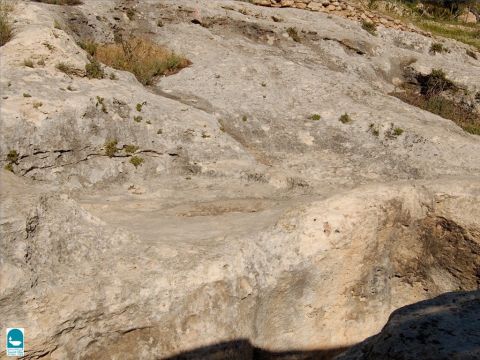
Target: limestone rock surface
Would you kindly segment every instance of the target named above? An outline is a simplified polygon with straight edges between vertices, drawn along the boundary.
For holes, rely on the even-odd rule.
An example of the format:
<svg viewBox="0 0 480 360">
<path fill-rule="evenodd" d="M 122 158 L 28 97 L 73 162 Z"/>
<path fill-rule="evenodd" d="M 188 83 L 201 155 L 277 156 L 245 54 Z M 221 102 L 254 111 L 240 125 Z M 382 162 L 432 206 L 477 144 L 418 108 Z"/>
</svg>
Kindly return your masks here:
<svg viewBox="0 0 480 360">
<path fill-rule="evenodd" d="M 440 67 L 470 95 L 480 91 L 480 62 L 465 54 L 466 45 L 445 39 L 450 53 L 429 54 L 432 38 L 391 28 L 379 28 L 377 37 L 363 30 L 360 24 L 343 17 L 293 8 L 260 7 L 246 2 L 223 0 L 84 1 L 80 6 L 59 6 L 24 0 L 16 2 L 14 38 L 0 49 L 0 159 L 14 171 L 0 171 L 0 318 L 5 327 L 24 326 L 28 335 L 26 359 L 145 359 L 174 357 L 213 347 L 217 357 L 248 358 L 256 348 L 281 356 L 330 356 L 381 331 L 392 310 L 451 291 L 476 291 L 480 261 L 480 137 L 465 132 L 451 121 L 414 107 L 388 95 L 401 83 L 406 65 L 421 73 Z M 105 67 L 106 79 L 87 79 L 84 68 L 89 56 L 77 43 L 82 37 L 108 43 L 120 35 L 146 36 L 188 57 L 193 65 L 146 88 L 130 73 Z M 125 146 L 134 145 L 145 163 L 135 168 Z M 117 152 L 111 157 L 106 154 L 105 143 L 117 139 Z M 243 340 L 252 348 L 225 348 L 220 345 Z M 76 69 L 70 76 L 56 68 L 61 61 Z M 34 67 L 24 66 L 24 59 L 32 59 Z M 346 112 L 352 122 L 338 121 Z"/>
</svg>

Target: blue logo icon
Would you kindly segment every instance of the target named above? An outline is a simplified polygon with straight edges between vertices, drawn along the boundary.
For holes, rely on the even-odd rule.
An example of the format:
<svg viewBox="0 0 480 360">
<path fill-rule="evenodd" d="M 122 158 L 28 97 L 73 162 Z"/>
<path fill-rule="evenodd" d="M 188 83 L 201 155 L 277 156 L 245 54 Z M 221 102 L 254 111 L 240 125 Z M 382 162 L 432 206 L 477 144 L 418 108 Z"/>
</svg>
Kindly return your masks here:
<svg viewBox="0 0 480 360">
<path fill-rule="evenodd" d="M 24 328 L 7 328 L 6 335 L 6 348 L 7 356 L 24 356 Z"/>
</svg>

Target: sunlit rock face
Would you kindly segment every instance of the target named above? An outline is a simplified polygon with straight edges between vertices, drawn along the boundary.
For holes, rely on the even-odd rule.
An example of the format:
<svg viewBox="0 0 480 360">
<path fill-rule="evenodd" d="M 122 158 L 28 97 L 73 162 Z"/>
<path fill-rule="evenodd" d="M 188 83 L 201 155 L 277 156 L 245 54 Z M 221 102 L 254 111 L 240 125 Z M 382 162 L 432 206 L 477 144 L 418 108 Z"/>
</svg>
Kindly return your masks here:
<svg viewBox="0 0 480 360">
<path fill-rule="evenodd" d="M 469 95 L 478 91 L 478 62 L 466 54 L 464 45 L 446 40 L 450 53 L 430 55 L 431 37 L 379 25 L 376 37 L 361 28 L 361 24 L 345 16 L 292 8 L 265 7 L 244 2 L 202 0 L 129 2 L 84 0 L 82 5 L 64 6 L 19 0 L 12 15 L 16 20 L 14 38 L 1 48 L 0 152 L 2 164 L 0 183 L 0 317 L 5 325 L 25 327 L 26 358 L 69 359 L 236 358 L 329 358 L 381 331 L 393 310 L 452 291 L 477 290 L 480 247 L 480 138 L 462 130 L 455 123 L 407 104 L 390 95 L 403 81 L 407 68 L 421 74 L 439 67 Z M 86 39 L 106 44 L 132 35 L 146 37 L 189 59 L 192 64 L 178 72 L 156 78 L 152 85 L 143 86 L 133 74 L 104 66 L 104 79 L 89 79 L 84 68 L 92 59 L 77 43 Z M 59 69 L 60 62 L 73 68 L 69 75 Z M 34 67 L 24 65 L 31 58 Z"/>
</svg>

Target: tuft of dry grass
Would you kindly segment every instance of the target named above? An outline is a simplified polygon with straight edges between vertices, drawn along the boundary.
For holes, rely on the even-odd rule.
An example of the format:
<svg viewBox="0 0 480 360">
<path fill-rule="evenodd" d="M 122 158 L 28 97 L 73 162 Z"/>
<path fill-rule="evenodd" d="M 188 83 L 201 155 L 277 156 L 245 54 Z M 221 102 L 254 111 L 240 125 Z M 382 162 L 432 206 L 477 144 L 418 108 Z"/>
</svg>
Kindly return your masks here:
<svg viewBox="0 0 480 360">
<path fill-rule="evenodd" d="M 339 117 L 339 121 L 344 124 L 348 124 L 352 122 L 353 121 L 349 114 L 345 113 Z"/>
<path fill-rule="evenodd" d="M 288 35 L 296 42 L 301 42 L 301 39 L 296 28 L 292 27 L 290 27 L 286 30 Z"/>
<path fill-rule="evenodd" d="M 429 51 L 432 54 L 440 53 L 449 52 L 448 48 L 447 48 L 441 43 L 436 42 L 432 43 L 430 48 Z"/>
<path fill-rule="evenodd" d="M 376 26 L 373 22 L 369 21 L 363 21 L 362 24 L 362 29 L 363 29 L 373 35 L 376 35 L 376 30 L 377 30 Z"/>
<path fill-rule="evenodd" d="M 72 75 L 76 73 L 76 69 L 71 65 L 63 62 L 61 62 L 56 65 L 56 67 L 57 69 L 64 73 L 68 75 Z"/>
<path fill-rule="evenodd" d="M 13 8 L 12 4 L 5 1 L 0 1 L 0 46 L 2 46 L 12 39 L 13 35 L 13 27 L 10 15 L 11 11 L 12 13 Z"/>
<path fill-rule="evenodd" d="M 147 39 L 139 38 L 131 38 L 120 43 L 106 44 L 97 44 L 94 57 L 98 61 L 108 66 L 133 73 L 140 82 L 145 85 L 150 85 L 156 76 L 173 74 L 190 65 L 190 61 L 184 57 L 174 53 L 166 48 L 155 43 Z"/>
</svg>

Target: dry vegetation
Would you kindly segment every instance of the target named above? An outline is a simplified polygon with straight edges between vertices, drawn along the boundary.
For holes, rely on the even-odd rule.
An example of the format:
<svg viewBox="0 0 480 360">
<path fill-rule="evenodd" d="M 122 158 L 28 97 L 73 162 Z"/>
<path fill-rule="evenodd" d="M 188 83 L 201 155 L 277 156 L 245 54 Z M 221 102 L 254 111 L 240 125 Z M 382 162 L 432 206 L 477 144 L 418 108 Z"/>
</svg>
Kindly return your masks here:
<svg viewBox="0 0 480 360">
<path fill-rule="evenodd" d="M 434 69 L 430 74 L 418 77 L 419 87 L 406 87 L 403 92 L 396 92 L 393 95 L 405 102 L 445 118 L 453 121 L 463 129 L 471 134 L 480 135 L 480 116 L 473 107 L 463 102 L 456 101 L 452 95 L 459 91 L 458 87 L 446 77 L 445 73 L 440 69 Z"/>
<path fill-rule="evenodd" d="M 458 20 L 458 17 L 467 6 L 480 12 L 480 2 L 473 0 L 426 0 L 422 1 L 414 0 L 384 0 L 388 5 L 380 11 L 393 17 L 398 18 L 407 23 L 411 22 L 418 27 L 435 35 L 454 39 L 480 49 L 480 31 L 477 24 L 465 24 Z M 370 7 L 376 8 L 379 1 L 377 0 L 369 0 Z M 395 9 L 402 9 L 401 14 Z"/>
<path fill-rule="evenodd" d="M 13 29 L 12 22 L 10 14 L 13 9 L 13 4 L 5 1 L 0 1 L 0 46 L 4 45 L 9 41 L 10 41 L 13 36 Z"/>
<path fill-rule="evenodd" d="M 145 85 L 151 85 L 155 76 L 168 75 L 175 73 L 191 64 L 189 60 L 147 39 L 135 38 L 131 38 L 120 43 L 106 44 L 97 44 L 91 41 L 85 41 L 80 44 L 95 60 L 113 68 L 126 71 L 133 73 L 140 82 Z"/>
</svg>

